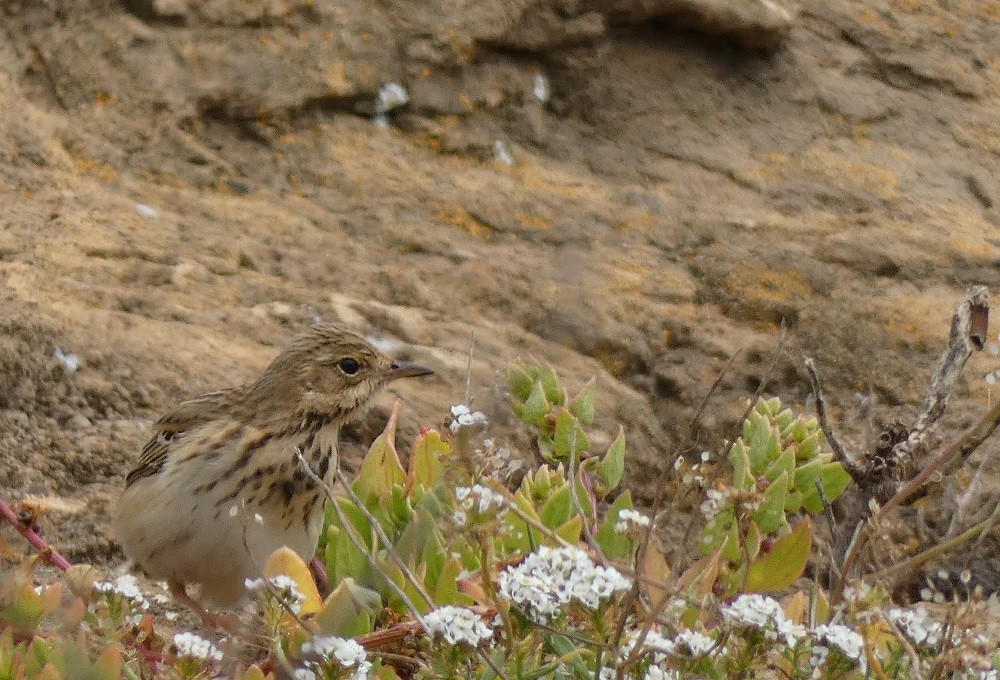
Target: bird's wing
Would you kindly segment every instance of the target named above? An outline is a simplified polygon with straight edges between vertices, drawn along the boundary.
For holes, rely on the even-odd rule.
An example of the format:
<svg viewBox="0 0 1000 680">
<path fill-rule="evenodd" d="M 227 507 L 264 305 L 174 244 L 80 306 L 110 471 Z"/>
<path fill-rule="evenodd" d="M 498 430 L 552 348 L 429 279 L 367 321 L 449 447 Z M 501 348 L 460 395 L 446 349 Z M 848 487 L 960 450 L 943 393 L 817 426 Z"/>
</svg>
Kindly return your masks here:
<svg viewBox="0 0 1000 680">
<path fill-rule="evenodd" d="M 154 433 L 143 449 L 136 465 L 126 476 L 126 487 L 138 480 L 155 474 L 161 470 L 167 459 L 171 441 L 178 435 L 231 413 L 242 392 L 242 388 L 232 388 L 202 395 L 180 403 L 166 413 L 153 424 Z"/>
</svg>

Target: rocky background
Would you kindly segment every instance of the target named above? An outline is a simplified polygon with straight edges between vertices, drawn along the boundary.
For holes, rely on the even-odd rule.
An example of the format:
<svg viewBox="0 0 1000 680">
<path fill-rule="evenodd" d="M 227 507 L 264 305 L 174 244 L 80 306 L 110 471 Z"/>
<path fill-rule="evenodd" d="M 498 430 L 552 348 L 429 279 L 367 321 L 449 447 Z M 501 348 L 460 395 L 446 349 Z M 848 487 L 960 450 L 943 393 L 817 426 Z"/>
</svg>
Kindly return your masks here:
<svg viewBox="0 0 1000 680">
<path fill-rule="evenodd" d="M 0 0 L 0 489 L 7 500 L 31 493 L 84 501 L 83 512 L 50 520 L 48 537 L 73 560 L 121 562 L 107 523 L 108 508 L 157 413 L 181 398 L 252 378 L 293 334 L 314 319 L 339 320 L 372 336 L 398 355 L 438 367 L 437 378 L 393 389 L 404 401 L 402 442 L 420 421 L 440 425 L 449 405 L 463 401 L 470 340 L 473 335 L 472 406 L 490 414 L 496 432 L 530 455 L 530 440 L 510 433 L 502 372 L 515 356 L 549 361 L 574 386 L 598 376 L 600 448 L 624 425 L 630 444 L 629 484 L 641 502 L 651 499 L 656 473 L 727 359 L 743 349 L 702 418 L 693 449 L 712 448 L 730 429 L 761 379 L 770 380 L 769 392 L 803 408 L 809 392 L 801 357 L 814 356 L 825 382 L 835 423 L 848 445 L 862 451 L 891 419 L 916 414 L 955 307 L 970 283 L 1000 286 L 1000 3 L 993 0 L 754 0 Z M 972 359 L 943 424 L 944 436 L 967 426 L 992 398 L 984 378 L 1000 361 L 985 351 Z M 391 397 L 347 436 L 358 451 L 382 427 Z"/>
</svg>

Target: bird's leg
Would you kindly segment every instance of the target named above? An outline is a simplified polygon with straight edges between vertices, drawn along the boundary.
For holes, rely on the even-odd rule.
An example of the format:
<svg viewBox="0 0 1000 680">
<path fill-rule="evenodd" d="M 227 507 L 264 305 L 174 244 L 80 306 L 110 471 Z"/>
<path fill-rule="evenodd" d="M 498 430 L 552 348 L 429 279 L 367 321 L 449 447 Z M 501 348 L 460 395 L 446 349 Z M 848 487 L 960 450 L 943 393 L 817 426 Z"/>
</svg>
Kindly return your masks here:
<svg viewBox="0 0 1000 680">
<path fill-rule="evenodd" d="M 199 603 L 187 594 L 185 587 L 182 583 L 174 581 L 169 581 L 168 584 L 170 592 L 174 599 L 188 607 L 200 617 L 204 625 L 210 627 L 219 628 L 227 632 L 232 633 L 236 632 L 237 624 L 236 620 L 230 617 L 212 613 L 208 611 Z"/>
</svg>

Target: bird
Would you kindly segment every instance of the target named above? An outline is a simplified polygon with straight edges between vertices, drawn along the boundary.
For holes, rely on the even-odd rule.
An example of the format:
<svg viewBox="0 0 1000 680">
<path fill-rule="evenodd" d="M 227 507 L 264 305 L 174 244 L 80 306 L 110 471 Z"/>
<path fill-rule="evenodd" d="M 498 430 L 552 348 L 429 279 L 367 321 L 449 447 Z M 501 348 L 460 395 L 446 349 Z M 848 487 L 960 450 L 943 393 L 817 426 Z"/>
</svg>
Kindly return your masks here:
<svg viewBox="0 0 1000 680">
<path fill-rule="evenodd" d="M 314 556 L 322 525 L 327 491 L 302 467 L 303 459 L 326 486 L 331 488 L 338 464 L 337 443 L 340 426 L 361 416 L 379 391 L 394 380 L 433 374 L 429 368 L 389 357 L 362 337 L 338 324 L 320 323 L 310 327 L 289 343 L 254 382 L 201 395 L 177 404 L 154 423 L 152 435 L 125 480 L 125 487 L 113 511 L 112 527 L 125 554 L 146 576 L 166 582 L 175 599 L 193 609 L 206 623 L 228 628 L 228 619 L 212 614 L 187 592 L 187 585 L 200 585 L 200 598 L 226 608 L 239 604 L 246 592 L 245 581 L 260 576 L 265 561 L 276 550 L 286 545 L 308 563 Z"/>
</svg>

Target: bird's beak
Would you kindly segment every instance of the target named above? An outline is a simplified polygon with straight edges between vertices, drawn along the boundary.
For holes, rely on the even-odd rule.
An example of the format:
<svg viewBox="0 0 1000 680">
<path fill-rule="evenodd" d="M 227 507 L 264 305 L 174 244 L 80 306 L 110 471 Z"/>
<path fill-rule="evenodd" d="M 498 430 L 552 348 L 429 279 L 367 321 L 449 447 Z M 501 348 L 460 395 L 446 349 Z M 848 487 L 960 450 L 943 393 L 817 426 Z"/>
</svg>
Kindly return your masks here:
<svg viewBox="0 0 1000 680">
<path fill-rule="evenodd" d="M 400 378 L 423 376 L 433 374 L 433 370 L 417 364 L 398 360 L 392 363 L 390 368 L 386 373 L 387 380 L 394 380 Z"/>
</svg>

